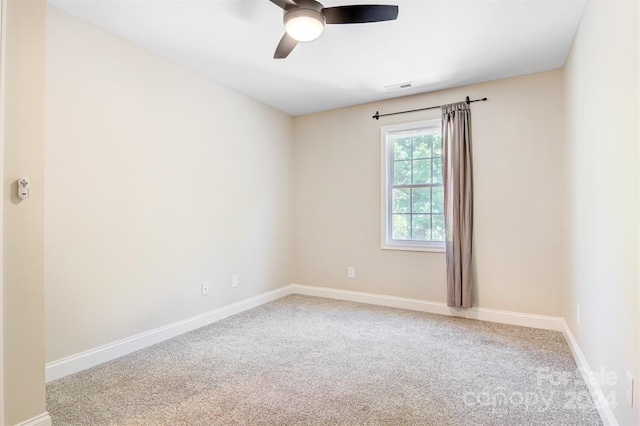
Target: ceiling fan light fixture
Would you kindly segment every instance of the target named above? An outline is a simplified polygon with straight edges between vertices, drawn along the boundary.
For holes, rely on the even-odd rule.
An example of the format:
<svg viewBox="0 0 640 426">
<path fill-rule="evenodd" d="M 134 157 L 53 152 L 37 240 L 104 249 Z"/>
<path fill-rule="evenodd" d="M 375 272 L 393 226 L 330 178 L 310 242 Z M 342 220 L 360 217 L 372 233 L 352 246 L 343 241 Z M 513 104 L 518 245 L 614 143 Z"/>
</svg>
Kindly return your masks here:
<svg viewBox="0 0 640 426">
<path fill-rule="evenodd" d="M 319 37 L 323 31 L 325 23 L 325 19 L 321 13 L 315 10 L 302 8 L 291 11 L 284 16 L 285 31 L 295 40 L 301 42 L 307 42 L 312 41 Z"/>
</svg>

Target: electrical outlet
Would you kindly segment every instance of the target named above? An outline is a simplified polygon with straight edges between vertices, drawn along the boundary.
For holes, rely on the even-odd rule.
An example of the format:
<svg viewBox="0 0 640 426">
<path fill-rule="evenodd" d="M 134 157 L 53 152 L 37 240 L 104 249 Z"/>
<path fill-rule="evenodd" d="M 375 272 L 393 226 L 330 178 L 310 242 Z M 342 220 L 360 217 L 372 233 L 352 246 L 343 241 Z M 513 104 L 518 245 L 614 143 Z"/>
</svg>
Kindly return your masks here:
<svg viewBox="0 0 640 426">
<path fill-rule="evenodd" d="M 233 287 L 237 287 L 238 285 L 238 275 L 232 275 L 232 282 L 231 286 Z"/>
<path fill-rule="evenodd" d="M 348 267 L 348 278 L 354 279 L 355 277 L 355 268 L 353 267 Z"/>
<path fill-rule="evenodd" d="M 634 384 L 634 379 L 630 372 L 627 371 L 626 373 L 625 394 L 625 398 L 629 406 L 633 408 Z"/>
<path fill-rule="evenodd" d="M 577 323 L 578 324 L 580 324 L 581 318 L 581 309 L 580 305 L 577 305 L 576 315 Z"/>
<path fill-rule="evenodd" d="M 209 282 L 205 282 L 207 281 L 203 282 L 202 281 L 201 288 L 201 293 L 203 296 L 208 294 L 209 292 Z"/>
</svg>

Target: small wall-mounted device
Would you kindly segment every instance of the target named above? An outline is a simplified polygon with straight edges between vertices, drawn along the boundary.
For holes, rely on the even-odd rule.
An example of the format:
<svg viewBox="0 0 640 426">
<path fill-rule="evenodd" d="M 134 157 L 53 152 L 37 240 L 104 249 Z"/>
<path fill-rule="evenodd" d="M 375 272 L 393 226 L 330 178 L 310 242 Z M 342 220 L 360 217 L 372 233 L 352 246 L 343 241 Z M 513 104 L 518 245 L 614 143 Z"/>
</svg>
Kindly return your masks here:
<svg viewBox="0 0 640 426">
<path fill-rule="evenodd" d="M 21 178 L 18 182 L 18 195 L 20 199 L 28 199 L 30 195 L 30 183 L 29 179 L 25 178 Z"/>
</svg>

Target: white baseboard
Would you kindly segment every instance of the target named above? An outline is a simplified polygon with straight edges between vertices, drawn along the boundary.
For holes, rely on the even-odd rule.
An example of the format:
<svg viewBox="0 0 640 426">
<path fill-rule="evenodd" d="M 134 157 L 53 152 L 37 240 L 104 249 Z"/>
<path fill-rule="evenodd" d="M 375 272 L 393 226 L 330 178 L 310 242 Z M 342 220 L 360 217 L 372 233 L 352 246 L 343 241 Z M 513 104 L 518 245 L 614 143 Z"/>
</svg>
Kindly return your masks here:
<svg viewBox="0 0 640 426">
<path fill-rule="evenodd" d="M 418 299 L 414 299 L 368 293 L 292 284 L 291 293 L 336 299 L 370 304 L 418 311 L 485 321 L 558 331 L 563 331 L 562 318 L 557 317 L 481 308 L 460 309 L 447 307 L 445 303 L 433 302 Z"/>
<path fill-rule="evenodd" d="M 52 362 L 46 364 L 45 369 L 46 383 L 117 358 L 231 316 L 293 293 L 312 296 L 329 298 L 385 306 L 493 322 L 560 331 L 564 330 L 560 318 L 554 317 L 480 308 L 462 309 L 449 308 L 443 303 L 376 294 L 292 284 L 287 286 L 171 324 Z"/>
<path fill-rule="evenodd" d="M 260 295 L 237 302 L 202 314 L 139 334 L 96 348 L 45 364 L 45 377 L 46 383 L 120 357 L 130 353 L 169 339 L 239 313 L 272 301 L 292 293 L 290 285 Z"/>
<path fill-rule="evenodd" d="M 609 404 L 609 402 L 605 396 L 600 386 L 599 382 L 596 378 L 581 350 L 568 325 L 564 319 L 560 319 L 563 326 L 562 331 L 572 353 L 580 372 L 588 387 L 597 409 L 605 426 L 617 426 L 618 423 Z"/>
<path fill-rule="evenodd" d="M 52 421 L 50 416 L 48 412 L 45 412 L 45 413 L 18 424 L 15 426 L 50 426 L 52 425 Z"/>
</svg>

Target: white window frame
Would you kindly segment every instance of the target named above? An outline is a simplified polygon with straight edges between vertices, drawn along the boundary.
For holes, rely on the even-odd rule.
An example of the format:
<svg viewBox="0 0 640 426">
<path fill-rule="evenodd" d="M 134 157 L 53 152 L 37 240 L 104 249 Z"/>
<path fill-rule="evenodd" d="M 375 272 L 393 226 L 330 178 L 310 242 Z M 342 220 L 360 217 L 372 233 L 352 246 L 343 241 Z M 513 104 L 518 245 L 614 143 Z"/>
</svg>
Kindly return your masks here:
<svg viewBox="0 0 640 426">
<path fill-rule="evenodd" d="M 388 135 L 398 132 L 430 128 L 441 130 L 441 119 L 434 119 L 422 121 L 381 127 L 381 249 L 415 251 L 440 252 L 445 252 L 445 242 L 429 241 L 421 241 L 393 240 L 391 236 L 391 223 L 392 195 L 390 189 L 390 184 L 392 181 L 390 162 L 393 157 L 392 152 L 393 148 Z"/>
</svg>

